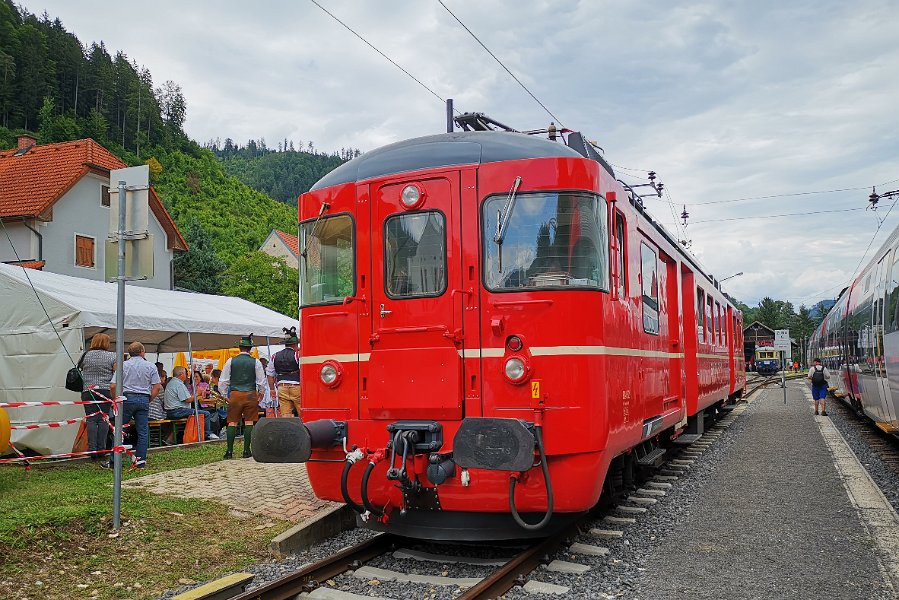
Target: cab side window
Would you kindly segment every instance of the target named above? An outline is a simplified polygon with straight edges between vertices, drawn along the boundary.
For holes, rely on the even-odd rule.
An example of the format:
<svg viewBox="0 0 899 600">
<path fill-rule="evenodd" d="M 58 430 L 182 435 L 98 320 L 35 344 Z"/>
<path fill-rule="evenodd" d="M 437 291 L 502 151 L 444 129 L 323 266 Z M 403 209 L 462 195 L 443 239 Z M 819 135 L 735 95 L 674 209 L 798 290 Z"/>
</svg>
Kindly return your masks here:
<svg viewBox="0 0 899 600">
<path fill-rule="evenodd" d="M 617 282 L 619 298 L 627 298 L 627 271 L 625 229 L 624 217 L 619 211 L 615 211 L 615 229 L 614 234 L 616 239 L 617 249 L 617 254 L 616 259 L 617 263 L 618 283 Z"/>
<path fill-rule="evenodd" d="M 643 321 L 644 331 L 653 334 L 659 334 L 659 303 L 657 269 L 657 256 L 654 250 L 644 243 L 641 243 L 641 271 L 642 291 Z"/>
</svg>

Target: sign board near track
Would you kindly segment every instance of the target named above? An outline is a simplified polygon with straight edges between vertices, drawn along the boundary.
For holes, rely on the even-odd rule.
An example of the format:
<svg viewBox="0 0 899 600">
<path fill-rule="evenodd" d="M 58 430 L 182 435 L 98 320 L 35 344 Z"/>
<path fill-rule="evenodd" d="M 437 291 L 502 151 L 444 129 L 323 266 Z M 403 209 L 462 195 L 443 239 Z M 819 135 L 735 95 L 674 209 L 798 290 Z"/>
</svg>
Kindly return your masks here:
<svg viewBox="0 0 899 600">
<path fill-rule="evenodd" d="M 775 330 L 774 348 L 779 351 L 784 352 L 787 359 L 791 358 L 791 342 L 788 328 L 781 330 Z"/>
<path fill-rule="evenodd" d="M 789 352 L 790 348 L 790 341 L 789 332 L 788 328 L 783 330 L 775 330 L 774 348 L 779 351 Z"/>
</svg>

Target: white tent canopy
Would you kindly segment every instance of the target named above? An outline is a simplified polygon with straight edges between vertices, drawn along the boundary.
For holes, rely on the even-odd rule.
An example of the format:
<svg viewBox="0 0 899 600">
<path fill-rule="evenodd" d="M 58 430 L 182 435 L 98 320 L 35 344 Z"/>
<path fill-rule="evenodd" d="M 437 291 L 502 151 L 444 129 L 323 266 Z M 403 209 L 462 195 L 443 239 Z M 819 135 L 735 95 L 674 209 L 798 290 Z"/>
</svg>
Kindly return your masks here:
<svg viewBox="0 0 899 600">
<path fill-rule="evenodd" d="M 64 388 L 65 374 L 84 349 L 85 341 L 100 331 L 116 338 L 117 288 L 115 284 L 39 271 L 0 263 L 0 402 L 78 401 L 79 395 Z M 128 285 L 126 289 L 125 316 L 125 342 L 142 341 L 148 354 L 234 347 L 241 336 L 253 334 L 256 344 L 265 345 L 267 340 L 280 343 L 284 328 L 298 325 L 296 320 L 239 298 L 171 291 Z M 39 429 L 13 432 L 13 441 L 19 447 L 29 447 L 39 452 L 69 452 L 77 434 L 77 425 L 55 429 Z M 85 414 L 81 406 L 68 406 L 10 409 L 13 425 L 69 419 Z"/>
<path fill-rule="evenodd" d="M 149 353 L 187 351 L 190 331 L 190 347 L 195 350 L 235 347 L 240 336 L 253 334 L 257 343 L 264 343 L 266 336 L 277 341 L 283 336 L 282 328 L 298 325 L 296 320 L 240 298 L 164 290 L 126 285 L 125 330 L 126 342 L 141 341 Z M 116 284 L 32 270 L 0 263 L 0 332 L 20 334 L 52 330 L 37 299 L 41 300 L 57 329 L 82 329 L 86 339 L 97 333 L 107 333 L 114 341 L 116 336 L 117 288 Z"/>
</svg>

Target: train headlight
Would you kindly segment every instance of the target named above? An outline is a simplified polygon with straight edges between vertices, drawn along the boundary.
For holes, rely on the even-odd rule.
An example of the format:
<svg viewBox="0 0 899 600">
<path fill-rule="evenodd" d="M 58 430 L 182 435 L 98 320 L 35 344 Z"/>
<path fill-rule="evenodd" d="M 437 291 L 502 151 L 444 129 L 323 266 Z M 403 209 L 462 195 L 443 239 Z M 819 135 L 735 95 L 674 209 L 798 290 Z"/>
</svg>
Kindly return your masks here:
<svg viewBox="0 0 899 600">
<path fill-rule="evenodd" d="M 515 384 L 523 383 L 527 378 L 529 374 L 529 369 L 525 361 L 518 357 L 511 357 L 506 360 L 504 367 L 504 374 L 508 381 Z"/>
<path fill-rule="evenodd" d="M 401 194 L 401 201 L 404 207 L 404 208 L 411 209 L 416 208 L 423 203 L 425 194 L 417 185 L 411 184 L 404 187 Z"/>
<path fill-rule="evenodd" d="M 340 364 L 335 361 L 327 361 L 322 366 L 320 370 L 320 378 L 323 384 L 332 388 L 337 387 L 340 383 L 342 378 L 343 370 Z"/>
</svg>

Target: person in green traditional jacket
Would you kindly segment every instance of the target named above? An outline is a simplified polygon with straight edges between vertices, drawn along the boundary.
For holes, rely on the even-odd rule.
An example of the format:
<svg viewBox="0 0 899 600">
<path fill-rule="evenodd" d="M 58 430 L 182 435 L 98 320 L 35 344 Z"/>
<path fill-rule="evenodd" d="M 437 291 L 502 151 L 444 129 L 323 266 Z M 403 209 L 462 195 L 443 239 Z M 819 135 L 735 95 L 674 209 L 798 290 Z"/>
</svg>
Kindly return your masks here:
<svg viewBox="0 0 899 600">
<path fill-rule="evenodd" d="M 228 459 L 233 458 L 233 449 L 237 426 L 242 418 L 244 422 L 244 437 L 243 458 L 251 458 L 251 442 L 253 425 L 258 418 L 259 401 L 266 385 L 265 375 L 261 362 L 250 355 L 250 351 L 253 347 L 252 334 L 241 338 L 238 344 L 241 353 L 229 359 L 224 366 L 218 385 L 221 393 L 229 398 L 227 420 L 227 450 L 223 458 Z"/>
</svg>

